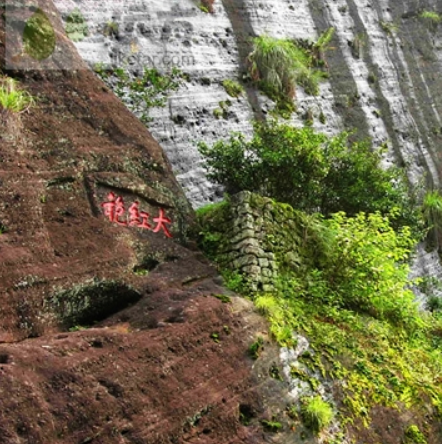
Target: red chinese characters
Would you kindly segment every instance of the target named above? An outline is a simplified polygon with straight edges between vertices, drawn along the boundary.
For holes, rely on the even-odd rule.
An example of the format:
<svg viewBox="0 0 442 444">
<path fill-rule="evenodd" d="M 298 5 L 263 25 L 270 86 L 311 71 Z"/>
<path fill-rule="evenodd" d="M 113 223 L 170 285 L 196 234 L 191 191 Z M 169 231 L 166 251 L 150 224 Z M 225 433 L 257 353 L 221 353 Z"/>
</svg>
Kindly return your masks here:
<svg viewBox="0 0 442 444">
<path fill-rule="evenodd" d="M 108 201 L 101 204 L 101 206 L 104 210 L 104 215 L 108 217 L 109 221 L 122 226 L 133 226 L 150 230 L 156 233 L 162 230 L 167 237 L 171 238 L 172 236 L 166 224 L 171 224 L 172 222 L 164 213 L 164 209 L 160 208 L 158 217 L 154 217 L 153 220 L 157 225 L 153 228 L 149 221 L 150 215 L 146 212 L 139 210 L 139 202 L 135 201 L 128 209 L 128 216 L 124 219 L 125 208 L 123 198 L 114 194 L 113 192 L 110 192 L 107 197 Z"/>
</svg>

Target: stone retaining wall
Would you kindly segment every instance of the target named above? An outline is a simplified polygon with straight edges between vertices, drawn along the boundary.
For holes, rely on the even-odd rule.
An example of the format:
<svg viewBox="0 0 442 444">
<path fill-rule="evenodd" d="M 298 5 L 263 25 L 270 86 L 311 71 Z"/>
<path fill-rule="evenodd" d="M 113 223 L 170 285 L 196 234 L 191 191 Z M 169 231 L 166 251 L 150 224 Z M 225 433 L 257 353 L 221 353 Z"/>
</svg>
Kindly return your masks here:
<svg viewBox="0 0 442 444">
<path fill-rule="evenodd" d="M 249 192 L 242 192 L 232 197 L 231 201 L 232 231 L 232 237 L 229 239 L 226 253 L 227 265 L 231 268 L 244 274 L 250 283 L 253 289 L 272 290 L 271 282 L 277 275 L 277 266 L 275 255 L 268 246 L 266 225 L 273 222 L 271 211 L 273 200 L 256 196 Z"/>
</svg>

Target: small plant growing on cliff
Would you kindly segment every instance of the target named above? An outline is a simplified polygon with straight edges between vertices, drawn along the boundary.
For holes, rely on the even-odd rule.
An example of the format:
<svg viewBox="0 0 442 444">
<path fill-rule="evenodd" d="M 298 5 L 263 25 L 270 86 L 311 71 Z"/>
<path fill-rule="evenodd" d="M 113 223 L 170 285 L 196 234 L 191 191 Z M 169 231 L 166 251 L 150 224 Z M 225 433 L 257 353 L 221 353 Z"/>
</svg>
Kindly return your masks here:
<svg viewBox="0 0 442 444">
<path fill-rule="evenodd" d="M 261 88 L 272 98 L 276 101 L 293 100 L 295 96 L 295 82 L 299 69 L 307 67 L 308 61 L 305 53 L 288 40 L 278 39 L 266 35 L 255 38 L 253 42 L 254 46 L 253 52 L 249 55 L 248 59 L 250 63 L 250 73 L 254 81 L 258 82 Z"/>
<path fill-rule="evenodd" d="M 334 28 L 328 28 L 319 38 L 317 42 L 301 41 L 295 41 L 283 39 L 279 39 L 264 35 L 253 39 L 253 50 L 248 57 L 250 76 L 262 91 L 277 103 L 276 110 L 280 112 L 284 117 L 288 117 L 294 110 L 294 103 L 296 84 L 302 85 L 307 94 L 315 95 L 319 94 L 319 82 L 322 78 L 327 77 L 327 73 L 318 68 L 327 67 L 324 56 L 325 51 L 329 49 L 329 45 L 334 33 Z"/>
<path fill-rule="evenodd" d="M 388 35 L 392 35 L 396 32 L 398 31 L 398 26 L 392 22 L 390 22 L 380 21 L 379 23 L 383 31 L 387 33 Z"/>
<path fill-rule="evenodd" d="M 423 201 L 422 207 L 423 217 L 426 224 L 428 230 L 428 234 L 427 238 L 432 246 L 438 249 L 439 245 L 439 237 L 440 231 L 442 227 L 442 197 L 439 191 L 435 190 L 426 193 Z"/>
<path fill-rule="evenodd" d="M 77 42 L 83 40 L 88 34 L 88 27 L 85 19 L 81 12 L 78 8 L 76 8 L 67 16 L 66 21 L 65 31 L 68 36 L 72 41 Z"/>
<path fill-rule="evenodd" d="M 282 423 L 276 420 L 276 416 L 272 417 L 272 420 L 261 420 L 261 423 L 266 431 L 272 432 L 275 433 L 282 429 L 283 427 Z"/>
<path fill-rule="evenodd" d="M 94 70 L 98 76 L 110 87 L 114 86 L 114 90 L 116 94 L 126 105 L 129 109 L 139 117 L 142 122 L 146 124 L 151 121 L 149 114 L 149 110 L 154 107 L 164 107 L 167 102 L 168 95 L 179 88 L 185 76 L 178 68 L 174 68 L 168 73 L 162 74 L 157 69 L 145 67 L 141 76 L 133 75 L 122 68 L 114 68 L 106 67 L 101 64 L 96 64 Z"/>
<path fill-rule="evenodd" d="M 222 82 L 222 83 L 228 95 L 235 98 L 239 97 L 244 91 L 244 89 L 241 84 L 240 84 L 236 81 L 228 79 L 227 79 Z"/>
<path fill-rule="evenodd" d="M 114 37 L 118 36 L 119 30 L 119 24 L 113 21 L 109 21 L 104 25 L 103 30 L 103 34 L 108 37 Z"/>
<path fill-rule="evenodd" d="M 249 347 L 248 352 L 250 356 L 254 359 L 258 359 L 263 349 L 264 339 L 260 336 L 259 336 L 256 341 L 252 343 Z"/>
<path fill-rule="evenodd" d="M 30 94 L 25 91 L 18 88 L 17 81 L 8 77 L 0 78 L 0 111 L 9 111 L 13 113 L 22 113 L 27 111 L 31 107 L 35 104 L 35 100 Z"/>
<path fill-rule="evenodd" d="M 436 31 L 439 24 L 442 20 L 442 16 L 436 12 L 432 11 L 425 10 L 420 13 L 419 18 L 423 20 L 427 23 L 430 30 L 434 32 Z"/>
<path fill-rule="evenodd" d="M 307 426 L 316 433 L 318 433 L 324 429 L 329 426 L 333 418 L 333 412 L 331 407 L 326 401 L 325 403 L 319 395 L 312 398 L 306 400 L 305 399 L 301 409 L 301 414 L 304 421 Z"/>
<path fill-rule="evenodd" d="M 213 14 L 214 13 L 214 9 L 213 4 L 214 4 L 214 0 L 201 0 L 201 2 L 199 5 L 199 9 L 204 12 Z"/>
</svg>

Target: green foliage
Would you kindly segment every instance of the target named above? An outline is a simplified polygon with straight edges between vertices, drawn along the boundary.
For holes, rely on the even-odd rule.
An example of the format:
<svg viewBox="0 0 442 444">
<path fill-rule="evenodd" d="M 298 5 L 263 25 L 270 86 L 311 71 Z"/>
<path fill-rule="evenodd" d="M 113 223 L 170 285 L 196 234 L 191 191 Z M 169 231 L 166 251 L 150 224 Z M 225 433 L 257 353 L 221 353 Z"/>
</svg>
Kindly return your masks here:
<svg viewBox="0 0 442 444">
<path fill-rule="evenodd" d="M 436 12 L 432 11 L 425 10 L 420 13 L 419 18 L 420 18 L 426 22 L 430 30 L 434 32 L 436 31 L 439 24 L 442 20 L 442 16 Z"/>
<path fill-rule="evenodd" d="M 224 118 L 225 116 L 225 114 L 223 110 L 219 108 L 215 108 L 213 111 L 213 114 L 216 119 Z"/>
<path fill-rule="evenodd" d="M 226 207 L 228 205 L 228 201 L 227 200 L 223 200 L 223 201 L 208 204 L 202 207 L 198 208 L 195 212 L 198 217 L 203 217 L 206 215 L 208 215 L 213 212 Z"/>
<path fill-rule="evenodd" d="M 250 356 L 254 359 L 257 359 L 260 355 L 262 351 L 264 342 L 263 337 L 259 336 L 256 341 L 252 343 L 249 347 L 248 352 Z"/>
<path fill-rule="evenodd" d="M 224 279 L 224 285 L 230 290 L 239 293 L 243 294 L 247 294 L 249 290 L 248 289 L 248 284 L 243 275 L 237 272 L 228 270 L 223 270 L 222 275 Z"/>
<path fill-rule="evenodd" d="M 56 43 L 56 38 L 54 29 L 49 19 L 42 9 L 37 8 L 32 16 L 27 21 L 23 33 L 23 51 L 31 57 L 39 61 L 47 58 L 52 54 L 55 49 Z"/>
<path fill-rule="evenodd" d="M 273 251 L 278 262 L 279 278 L 273 282 L 274 290 L 266 293 L 260 292 L 250 293 L 258 310 L 269 320 L 271 336 L 282 346 L 294 346 L 292 331 L 307 336 L 314 353 L 306 353 L 299 358 L 302 367 L 292 367 L 292 376 L 308 382 L 313 390 L 317 389 L 318 381 L 303 370 L 302 366 L 339 382 L 343 388 L 343 405 L 339 408 L 344 425 L 357 418 L 368 427 L 372 406 L 379 405 L 395 408 L 418 408 L 430 400 L 435 412 L 442 412 L 442 388 L 440 384 L 442 361 L 440 350 L 442 346 L 442 318 L 436 310 L 433 314 L 419 314 L 410 291 L 408 259 L 415 244 L 408 226 L 394 231 L 388 218 L 377 213 L 348 217 L 341 213 L 335 214 L 326 220 L 318 215 L 307 215 L 286 205 L 272 203 L 272 213 L 279 229 L 268 233 L 263 242 L 265 251 Z M 224 224 L 218 209 L 215 227 Z M 206 221 L 214 221 L 216 216 L 206 212 Z M 420 282 L 421 287 L 431 288 L 436 284 Z"/>
<path fill-rule="evenodd" d="M 214 0 L 201 0 L 201 2 L 199 5 L 199 9 L 204 12 L 207 13 L 214 13 L 214 7 L 213 9 Z"/>
<path fill-rule="evenodd" d="M 219 343 L 220 341 L 220 337 L 218 333 L 216 332 L 212 332 L 214 333 L 211 333 L 210 337 L 214 342 Z"/>
<path fill-rule="evenodd" d="M 255 123 L 255 132 L 252 140 L 248 141 L 239 133 L 232 134 L 228 141 L 218 141 L 211 147 L 203 143 L 199 143 L 199 150 L 206 159 L 209 178 L 225 186 L 228 193 L 234 193 L 244 190 L 255 192 L 289 204 L 296 208 L 309 212 L 321 211 L 326 216 L 339 211 L 344 211 L 349 215 L 354 215 L 361 211 L 370 212 L 380 211 L 384 215 L 388 214 L 393 217 L 397 226 L 408 224 L 417 230 L 419 226 L 420 217 L 414 198 L 409 192 L 405 177 L 402 171 L 393 167 L 385 170 L 381 166 L 381 152 L 371 150 L 367 143 L 348 143 L 348 133 L 344 133 L 332 138 L 315 132 L 309 128 L 296 128 L 273 121 L 268 123 Z"/>
<path fill-rule="evenodd" d="M 221 294 L 213 294 L 214 297 L 220 300 L 224 303 L 229 303 L 231 302 L 231 298 L 227 295 Z"/>
<path fill-rule="evenodd" d="M 244 89 L 241 84 L 240 84 L 236 81 L 228 79 L 227 79 L 222 82 L 222 83 L 228 95 L 235 98 L 239 97 L 244 91 Z"/>
<path fill-rule="evenodd" d="M 426 276 L 419 279 L 418 286 L 419 290 L 424 293 L 428 296 L 432 295 L 435 291 L 442 290 L 442 282 L 438 279 L 435 277 Z"/>
<path fill-rule="evenodd" d="M 434 295 L 430 295 L 427 300 L 426 305 L 427 309 L 431 312 L 440 312 L 442 309 L 442 298 Z"/>
<path fill-rule="evenodd" d="M 283 39 L 279 39 L 264 35 L 257 37 L 253 40 L 253 50 L 248 57 L 250 74 L 261 90 L 277 103 L 277 110 L 283 113 L 291 113 L 294 109 L 293 101 L 295 96 L 296 84 L 301 85 L 308 94 L 319 95 L 319 81 L 328 75 L 317 68 L 325 66 L 324 54 L 333 35 L 335 28 L 330 28 L 321 35 L 316 43 L 306 43 L 302 45 L 294 41 Z"/>
<path fill-rule="evenodd" d="M 154 68 L 144 68 L 142 75 L 139 77 L 131 75 L 123 67 L 113 68 L 106 67 L 101 64 L 96 64 L 94 70 L 108 86 L 113 87 L 116 94 L 126 105 L 133 113 L 137 114 L 142 122 L 146 124 L 151 121 L 149 114 L 149 110 L 154 107 L 164 107 L 167 102 L 168 95 L 179 88 L 185 75 L 178 68 L 173 68 L 170 73 L 163 74 Z"/>
<path fill-rule="evenodd" d="M 103 30 L 103 34 L 108 37 L 115 37 L 117 36 L 119 31 L 119 24 L 113 21 L 109 21 L 104 25 Z"/>
<path fill-rule="evenodd" d="M 66 17 L 66 24 L 65 29 L 66 33 L 71 40 L 76 42 L 84 39 L 88 34 L 88 27 L 85 19 L 81 12 L 77 7 Z"/>
<path fill-rule="evenodd" d="M 25 91 L 19 89 L 17 83 L 14 79 L 7 77 L 0 77 L 0 111 L 3 110 L 9 111 L 16 114 L 25 112 L 31 108 L 35 104 L 35 100 L 30 94 Z"/>
<path fill-rule="evenodd" d="M 405 440 L 404 444 L 427 444 L 427 441 L 425 437 L 419 429 L 417 425 L 411 425 L 406 429 L 405 434 Z"/>
<path fill-rule="evenodd" d="M 74 326 L 70 328 L 69 327 L 69 332 L 73 332 L 80 331 L 84 330 L 88 328 L 87 326 L 76 325 Z"/>
<path fill-rule="evenodd" d="M 262 420 L 261 423 L 263 426 L 265 430 L 272 432 L 277 432 L 282 429 L 283 425 L 278 421 L 277 421 L 274 419 L 270 420 Z"/>
<path fill-rule="evenodd" d="M 385 32 L 389 35 L 393 35 L 394 33 L 398 31 L 398 26 L 392 22 L 379 21 L 380 25 L 384 32 Z"/>
<path fill-rule="evenodd" d="M 331 407 L 326 401 L 325 403 L 319 395 L 304 401 L 301 410 L 301 414 L 304 421 L 307 426 L 315 432 L 318 433 L 324 429 L 329 426 L 333 418 L 333 412 Z"/>
<path fill-rule="evenodd" d="M 433 190 L 435 191 L 430 191 L 425 194 L 422 205 L 422 212 L 424 221 L 428 230 L 428 235 L 427 239 L 431 245 L 437 248 L 439 247 L 439 234 L 441 230 L 442 226 L 442 197 L 438 190 Z"/>
<path fill-rule="evenodd" d="M 337 213 L 324 223 L 333 235 L 329 237 L 328 245 L 324 245 L 323 255 L 318 258 L 318 269 L 311 271 L 309 287 L 310 298 L 317 301 L 319 299 L 328 303 L 363 313 L 367 313 L 379 319 L 388 319 L 393 322 L 413 328 L 418 318 L 413 293 L 404 287 L 408 284 L 409 267 L 407 261 L 414 244 L 410 229 L 405 227 L 396 233 L 390 225 L 388 218 L 382 217 L 379 213 L 369 214 L 360 213 L 352 218 L 345 217 L 344 213 Z"/>
<path fill-rule="evenodd" d="M 302 67 L 306 68 L 308 61 L 306 54 L 289 40 L 278 39 L 264 35 L 255 38 L 253 42 L 254 46 L 253 52 L 249 55 L 250 67 L 250 74 L 255 81 L 263 82 L 266 86 L 269 93 L 275 97 L 286 97 L 291 100 L 295 95 L 295 83 L 297 72 Z"/>
<path fill-rule="evenodd" d="M 329 43 L 330 43 L 335 31 L 335 29 L 336 28 L 330 27 L 320 35 L 316 43 L 313 44 L 313 47 L 318 51 L 325 51 L 329 49 Z M 320 59 L 320 56 L 316 57 Z"/>
<path fill-rule="evenodd" d="M 213 112 L 213 114 L 217 119 L 221 118 L 228 119 L 229 113 L 229 108 L 232 104 L 230 100 L 225 100 L 227 101 L 220 101 L 219 104 L 219 108 L 215 108 Z"/>
</svg>

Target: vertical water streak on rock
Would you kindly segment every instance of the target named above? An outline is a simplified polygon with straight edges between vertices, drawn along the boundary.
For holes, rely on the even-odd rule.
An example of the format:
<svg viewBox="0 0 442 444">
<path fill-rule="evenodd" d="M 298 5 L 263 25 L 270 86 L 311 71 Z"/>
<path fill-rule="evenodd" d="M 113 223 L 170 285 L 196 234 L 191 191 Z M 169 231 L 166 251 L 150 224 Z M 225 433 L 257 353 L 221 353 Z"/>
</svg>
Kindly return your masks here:
<svg viewBox="0 0 442 444">
<path fill-rule="evenodd" d="M 368 82 L 370 70 L 362 54 L 365 29 L 363 22 L 354 23 L 358 19 L 357 12 L 344 0 L 336 2 L 324 0 L 327 21 L 335 27 L 337 38 L 339 42 L 339 48 L 346 65 L 344 69 L 349 71 L 352 82 L 355 86 L 355 90 L 346 82 L 336 82 L 337 91 L 341 96 L 340 100 L 346 99 L 348 103 L 343 103 L 342 107 L 354 107 L 356 112 L 354 116 L 350 114 L 346 121 L 359 129 L 359 138 L 364 137 L 364 133 L 370 136 L 375 147 L 389 139 L 388 131 L 383 121 L 376 113 L 377 108 L 373 105 L 377 102 L 376 93 Z M 359 55 L 354 48 L 352 53 L 352 45 L 358 48 Z M 390 153 L 388 161 L 392 161 L 392 153 Z M 358 117 L 364 121 L 358 122 Z M 335 83 L 333 77 L 331 83 Z"/>
<path fill-rule="evenodd" d="M 253 47 L 252 40 L 256 35 L 251 25 L 249 11 L 244 4 L 244 0 L 222 0 L 222 3 L 229 19 L 231 23 L 236 42 L 238 52 L 240 73 L 246 74 L 248 70 L 247 61 L 247 57 L 251 52 Z M 252 108 L 254 115 L 257 120 L 264 120 L 264 117 L 257 94 L 256 89 L 250 85 L 246 85 L 245 88 L 248 100 Z"/>
<path fill-rule="evenodd" d="M 393 121 L 394 129 L 398 139 L 400 154 L 405 163 L 409 165 L 408 174 L 412 183 L 418 182 L 427 169 L 433 175 L 437 175 L 434 163 L 422 140 L 422 135 L 414 117 L 409 108 L 408 101 L 400 86 L 401 80 L 398 70 L 388 45 L 390 38 L 393 45 L 394 41 L 391 35 L 395 33 L 394 29 L 388 30 L 387 25 L 393 23 L 390 16 L 384 6 L 382 16 L 379 16 L 378 11 L 371 5 L 367 5 L 360 0 L 348 0 L 353 1 L 369 36 L 368 50 L 372 60 L 377 66 L 379 73 L 378 80 L 381 94 L 388 102 L 388 107 Z M 420 166 L 422 157 L 425 161 L 426 167 Z M 386 23 L 385 29 L 381 29 L 381 23 Z"/>
</svg>

